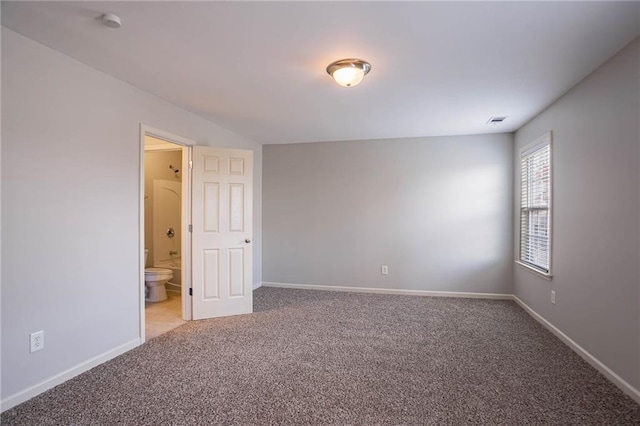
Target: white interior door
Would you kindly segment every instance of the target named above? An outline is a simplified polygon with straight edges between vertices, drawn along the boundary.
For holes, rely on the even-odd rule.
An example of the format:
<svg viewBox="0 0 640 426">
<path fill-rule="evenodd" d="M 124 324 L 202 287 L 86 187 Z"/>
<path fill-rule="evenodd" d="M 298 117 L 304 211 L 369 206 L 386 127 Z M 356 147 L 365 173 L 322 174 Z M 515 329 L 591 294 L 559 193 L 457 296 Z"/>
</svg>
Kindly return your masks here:
<svg viewBox="0 0 640 426">
<path fill-rule="evenodd" d="M 253 311 L 252 296 L 252 196 L 253 151 L 193 146 L 192 192 L 192 293 L 193 319 L 200 319 L 249 313 Z"/>
</svg>

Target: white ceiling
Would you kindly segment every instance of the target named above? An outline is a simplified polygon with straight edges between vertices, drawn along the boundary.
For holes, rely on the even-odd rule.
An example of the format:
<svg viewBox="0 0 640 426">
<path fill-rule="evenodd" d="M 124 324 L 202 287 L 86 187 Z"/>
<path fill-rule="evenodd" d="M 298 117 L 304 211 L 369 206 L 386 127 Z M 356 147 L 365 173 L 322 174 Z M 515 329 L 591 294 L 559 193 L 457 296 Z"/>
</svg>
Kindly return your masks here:
<svg viewBox="0 0 640 426">
<path fill-rule="evenodd" d="M 514 131 L 640 34 L 640 3 L 625 2 L 195 2 L 2 2 L 2 25 L 261 143 L 280 143 L 485 133 Z M 360 86 L 353 88 L 338 87 L 325 72 L 326 64 L 345 57 L 357 57 L 370 61 L 373 69 Z M 114 12 L 122 18 L 123 27 L 117 30 L 103 26 L 98 18 L 104 12 Z M 509 116 L 503 124 L 485 124 L 490 116 Z"/>
</svg>

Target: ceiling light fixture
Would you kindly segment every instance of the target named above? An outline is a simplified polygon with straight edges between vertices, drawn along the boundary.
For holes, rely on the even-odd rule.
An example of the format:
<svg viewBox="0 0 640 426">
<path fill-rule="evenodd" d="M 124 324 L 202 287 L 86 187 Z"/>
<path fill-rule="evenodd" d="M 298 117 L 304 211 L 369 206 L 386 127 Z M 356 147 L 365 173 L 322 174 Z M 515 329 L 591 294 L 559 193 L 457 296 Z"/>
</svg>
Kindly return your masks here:
<svg viewBox="0 0 640 426">
<path fill-rule="evenodd" d="M 329 75 L 331 75 L 338 84 L 344 87 L 352 87 L 357 85 L 362 81 L 364 77 L 371 69 L 370 63 L 359 59 L 343 59 L 331 63 L 327 66 L 326 70 Z"/>
</svg>

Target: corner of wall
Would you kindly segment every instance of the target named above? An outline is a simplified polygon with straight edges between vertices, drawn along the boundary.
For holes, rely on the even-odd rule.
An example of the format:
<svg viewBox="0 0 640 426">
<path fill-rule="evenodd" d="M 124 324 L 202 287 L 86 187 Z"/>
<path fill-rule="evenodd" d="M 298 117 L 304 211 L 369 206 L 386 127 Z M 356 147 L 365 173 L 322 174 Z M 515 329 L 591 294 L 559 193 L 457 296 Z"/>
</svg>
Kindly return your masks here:
<svg viewBox="0 0 640 426">
<path fill-rule="evenodd" d="M 640 290 L 637 283 L 640 279 L 640 219 L 640 54 L 640 36 L 633 41 L 535 117 L 516 131 L 514 143 L 514 252 L 517 251 L 518 193 L 518 149 L 547 131 L 554 131 L 553 158 L 553 281 L 544 282 L 515 266 L 513 276 L 514 296 L 565 337 L 565 342 L 579 353 L 584 352 L 596 361 L 592 364 L 627 393 L 629 386 L 636 394 L 640 384 Z M 550 300 L 550 289 L 557 291 L 558 303 L 553 305 Z M 603 225 L 596 228 L 591 226 L 595 221 Z M 597 212 L 590 208 L 597 204 Z"/>
</svg>

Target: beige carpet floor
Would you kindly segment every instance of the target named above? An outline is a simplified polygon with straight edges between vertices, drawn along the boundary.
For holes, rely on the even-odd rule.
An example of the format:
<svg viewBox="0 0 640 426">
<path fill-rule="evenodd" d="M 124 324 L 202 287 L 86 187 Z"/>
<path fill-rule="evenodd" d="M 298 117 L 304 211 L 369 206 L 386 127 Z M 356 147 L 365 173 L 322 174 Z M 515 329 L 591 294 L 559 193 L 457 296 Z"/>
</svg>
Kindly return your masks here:
<svg viewBox="0 0 640 426">
<path fill-rule="evenodd" d="M 255 314 L 187 323 L 2 414 L 2 425 L 280 425 L 460 425 L 469 424 L 506 425 L 640 425 L 640 407 L 511 301 L 434 298 L 261 288 L 255 292 Z"/>
</svg>

